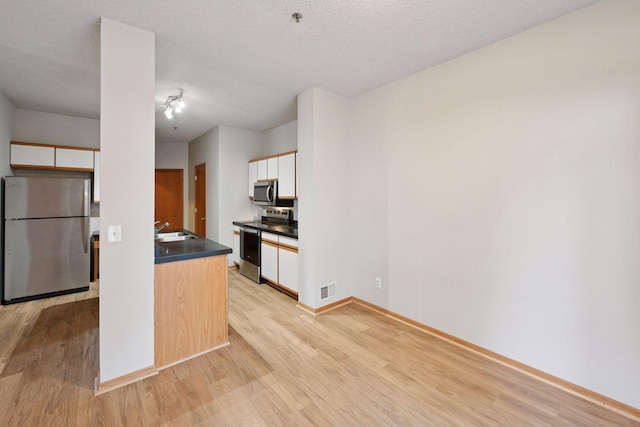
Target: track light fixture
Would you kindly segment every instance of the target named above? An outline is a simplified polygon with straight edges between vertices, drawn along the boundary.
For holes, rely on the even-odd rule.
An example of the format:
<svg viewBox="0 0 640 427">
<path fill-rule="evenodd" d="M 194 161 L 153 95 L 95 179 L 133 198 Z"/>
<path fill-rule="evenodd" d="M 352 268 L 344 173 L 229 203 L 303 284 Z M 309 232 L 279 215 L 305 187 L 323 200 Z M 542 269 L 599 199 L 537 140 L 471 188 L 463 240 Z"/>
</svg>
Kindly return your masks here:
<svg viewBox="0 0 640 427">
<path fill-rule="evenodd" d="M 181 94 L 177 95 L 173 95 L 168 97 L 165 103 L 166 107 L 164 113 L 168 120 L 173 117 L 173 112 L 179 113 L 185 108 L 185 104 L 183 98 L 183 90 L 179 89 Z"/>
</svg>

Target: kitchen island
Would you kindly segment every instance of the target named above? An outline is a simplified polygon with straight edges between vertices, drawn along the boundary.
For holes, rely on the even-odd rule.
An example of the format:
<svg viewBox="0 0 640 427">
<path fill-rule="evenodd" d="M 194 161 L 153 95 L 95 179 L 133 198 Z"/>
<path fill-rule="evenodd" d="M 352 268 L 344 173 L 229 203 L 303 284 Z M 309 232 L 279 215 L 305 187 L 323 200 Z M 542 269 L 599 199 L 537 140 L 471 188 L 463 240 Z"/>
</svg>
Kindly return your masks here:
<svg viewBox="0 0 640 427">
<path fill-rule="evenodd" d="M 156 369 L 163 369 L 224 346 L 228 344 L 227 255 L 233 252 L 230 248 L 205 238 L 191 238 L 180 241 L 162 242 L 155 242 L 154 318 L 154 356 Z"/>
</svg>

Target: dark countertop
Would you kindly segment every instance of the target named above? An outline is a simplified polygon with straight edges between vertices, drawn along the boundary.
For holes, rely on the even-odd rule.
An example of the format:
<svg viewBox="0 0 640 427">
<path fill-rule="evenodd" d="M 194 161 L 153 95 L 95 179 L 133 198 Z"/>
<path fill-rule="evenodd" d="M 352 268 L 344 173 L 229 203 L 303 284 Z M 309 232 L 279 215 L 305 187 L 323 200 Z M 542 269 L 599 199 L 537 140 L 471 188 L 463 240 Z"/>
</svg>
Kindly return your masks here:
<svg viewBox="0 0 640 427">
<path fill-rule="evenodd" d="M 280 235 L 296 239 L 298 239 L 298 230 L 297 226 L 288 225 L 284 224 L 272 223 L 265 221 L 234 221 L 233 225 L 246 227 Z"/>
<path fill-rule="evenodd" d="M 198 238 L 172 242 L 155 242 L 155 264 L 179 261 L 213 256 L 224 255 L 232 253 L 232 249 L 214 241 L 204 238 Z"/>
</svg>

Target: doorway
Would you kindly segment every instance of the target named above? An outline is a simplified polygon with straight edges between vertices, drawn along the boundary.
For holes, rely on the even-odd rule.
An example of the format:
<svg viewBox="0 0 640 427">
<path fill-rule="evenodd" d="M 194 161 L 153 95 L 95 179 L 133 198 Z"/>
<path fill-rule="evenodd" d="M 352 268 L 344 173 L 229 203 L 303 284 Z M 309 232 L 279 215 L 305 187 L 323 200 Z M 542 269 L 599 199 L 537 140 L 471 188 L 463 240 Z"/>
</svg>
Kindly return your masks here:
<svg viewBox="0 0 640 427">
<path fill-rule="evenodd" d="M 170 229 L 184 229 L 184 173 L 183 169 L 155 169 L 155 212 L 154 221 L 160 221 L 160 223 L 170 222 Z"/>
<path fill-rule="evenodd" d="M 206 162 L 195 166 L 195 211 L 194 213 L 195 233 L 203 237 L 206 237 Z"/>
</svg>

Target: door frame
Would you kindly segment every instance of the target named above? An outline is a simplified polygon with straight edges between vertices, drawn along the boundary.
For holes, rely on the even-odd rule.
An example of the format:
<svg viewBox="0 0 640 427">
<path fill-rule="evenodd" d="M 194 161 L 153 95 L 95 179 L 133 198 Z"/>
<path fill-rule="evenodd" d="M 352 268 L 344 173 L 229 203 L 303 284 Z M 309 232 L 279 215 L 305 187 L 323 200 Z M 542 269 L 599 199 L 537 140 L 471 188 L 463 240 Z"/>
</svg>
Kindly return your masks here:
<svg viewBox="0 0 640 427">
<path fill-rule="evenodd" d="M 206 162 L 194 166 L 194 171 L 194 232 L 206 238 L 206 216 L 207 208 L 206 191 Z M 198 179 L 199 172 L 204 179 Z"/>
</svg>

